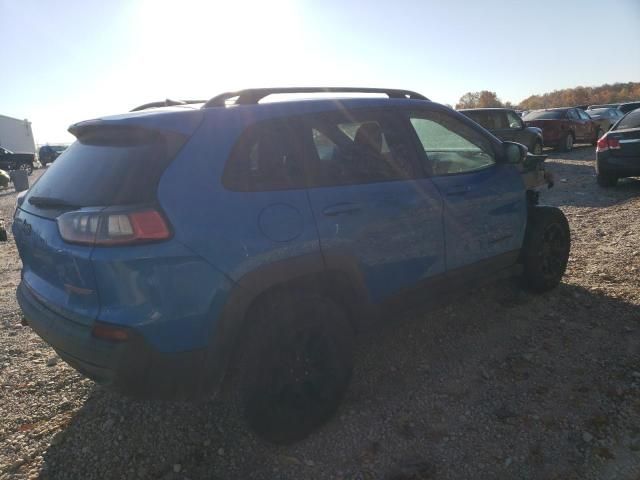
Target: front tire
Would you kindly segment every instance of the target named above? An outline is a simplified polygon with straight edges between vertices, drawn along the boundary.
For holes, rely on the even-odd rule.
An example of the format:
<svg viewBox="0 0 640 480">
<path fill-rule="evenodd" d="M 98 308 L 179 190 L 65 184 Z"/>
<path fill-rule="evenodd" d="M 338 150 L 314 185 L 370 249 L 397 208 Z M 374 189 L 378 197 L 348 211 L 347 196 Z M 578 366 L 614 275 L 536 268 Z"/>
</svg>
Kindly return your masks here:
<svg viewBox="0 0 640 480">
<path fill-rule="evenodd" d="M 543 153 L 543 149 L 542 142 L 541 142 L 538 140 L 537 140 L 534 145 L 532 149 L 532 153 L 535 155 L 542 155 Z"/>
<path fill-rule="evenodd" d="M 242 348 L 241 355 L 233 387 L 236 408 L 254 432 L 267 441 L 278 444 L 288 444 L 303 439 L 325 422 L 335 413 L 347 389 L 353 369 L 353 349 L 354 333 L 345 310 L 331 299 L 320 295 L 286 291 L 268 297 L 252 308 L 248 337 Z"/>
<path fill-rule="evenodd" d="M 567 219 L 560 209 L 553 207 L 538 207 L 530 209 L 523 250 L 524 280 L 530 289 L 537 292 L 544 292 L 554 288 L 559 284 L 565 272 L 567 266 L 571 244 L 570 231 Z"/>
</svg>

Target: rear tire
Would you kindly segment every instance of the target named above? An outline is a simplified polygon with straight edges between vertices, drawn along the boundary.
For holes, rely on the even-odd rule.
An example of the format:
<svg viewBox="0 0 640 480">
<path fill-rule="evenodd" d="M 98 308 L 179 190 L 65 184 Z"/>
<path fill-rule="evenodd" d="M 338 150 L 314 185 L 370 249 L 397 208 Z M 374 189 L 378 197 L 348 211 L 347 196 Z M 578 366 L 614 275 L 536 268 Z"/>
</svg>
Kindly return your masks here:
<svg viewBox="0 0 640 480">
<path fill-rule="evenodd" d="M 18 168 L 19 170 L 26 171 L 28 175 L 31 175 L 33 172 L 33 164 L 23 163 L 18 166 Z"/>
<path fill-rule="evenodd" d="M 554 288 L 559 284 L 565 272 L 569 257 L 571 241 L 568 222 L 562 211 L 558 208 L 544 206 L 546 207 L 534 207 L 530 210 L 523 249 L 524 280 L 530 289 L 537 292 L 544 292 Z"/>
<path fill-rule="evenodd" d="M 560 143 L 559 148 L 560 151 L 565 152 L 569 152 L 573 149 L 574 139 L 574 138 L 572 133 L 567 133 L 563 138 Z"/>
<path fill-rule="evenodd" d="M 618 179 L 616 176 L 604 174 L 599 173 L 596 178 L 597 179 L 597 183 L 600 187 L 605 188 L 611 188 L 616 186 L 618 181 Z"/>
<path fill-rule="evenodd" d="M 331 299 L 318 294 L 285 291 L 270 295 L 252 308 L 248 337 L 241 348 L 239 363 L 233 383 L 234 407 L 256 434 L 269 442 L 280 444 L 288 444 L 303 439 L 325 422 L 335 413 L 347 389 L 352 374 L 354 333 L 345 310 Z"/>
</svg>

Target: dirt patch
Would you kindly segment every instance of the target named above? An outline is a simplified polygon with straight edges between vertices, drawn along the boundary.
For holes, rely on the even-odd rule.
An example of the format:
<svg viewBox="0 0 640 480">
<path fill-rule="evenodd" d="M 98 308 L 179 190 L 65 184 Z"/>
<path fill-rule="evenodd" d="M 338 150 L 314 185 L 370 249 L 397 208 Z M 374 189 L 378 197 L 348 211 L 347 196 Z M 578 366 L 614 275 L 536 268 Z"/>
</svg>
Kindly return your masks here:
<svg viewBox="0 0 640 480">
<path fill-rule="evenodd" d="M 556 188 L 543 193 L 542 202 L 560 206 L 569 218 L 574 241 L 568 271 L 562 286 L 543 296 L 526 293 L 511 282 L 476 291 L 464 301 L 430 312 L 415 311 L 359 339 L 356 373 L 347 397 L 335 419 L 307 440 L 286 449 L 263 444 L 232 419 L 221 400 L 196 404 L 131 401 L 104 390 L 66 366 L 29 328 L 22 327 L 14 293 L 19 279 L 19 260 L 12 239 L 0 247 L 0 478 L 41 478 L 400 479 L 636 479 L 640 477 L 640 209 L 640 181 L 624 180 L 612 191 L 596 187 L 593 168 L 594 150 L 589 146 L 561 156 L 552 152 L 548 168 L 556 175 Z M 10 225 L 15 195 L 0 191 L 0 216 Z"/>
</svg>

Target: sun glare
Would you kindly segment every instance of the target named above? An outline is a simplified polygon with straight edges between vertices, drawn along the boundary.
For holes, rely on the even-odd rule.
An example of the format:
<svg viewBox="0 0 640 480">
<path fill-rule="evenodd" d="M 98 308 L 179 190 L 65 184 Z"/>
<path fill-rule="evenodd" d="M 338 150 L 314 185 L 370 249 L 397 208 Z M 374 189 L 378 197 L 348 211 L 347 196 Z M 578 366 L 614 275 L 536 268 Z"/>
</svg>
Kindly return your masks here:
<svg viewBox="0 0 640 480">
<path fill-rule="evenodd" d="M 179 2 L 163 2 L 142 0 L 137 9 L 135 63 L 147 65 L 151 68 L 161 66 L 162 83 L 173 88 L 189 83 L 191 90 L 199 90 L 201 85 L 207 87 L 207 92 L 211 92 L 212 83 L 224 88 L 234 88 L 283 82 L 281 66 L 294 64 L 303 54 L 301 45 L 303 34 L 297 6 L 292 1 L 280 0 L 266 2 L 245 0 L 224 2 L 216 2 L 197 0 L 183 0 Z M 170 68 L 178 62 L 181 68 Z"/>
</svg>

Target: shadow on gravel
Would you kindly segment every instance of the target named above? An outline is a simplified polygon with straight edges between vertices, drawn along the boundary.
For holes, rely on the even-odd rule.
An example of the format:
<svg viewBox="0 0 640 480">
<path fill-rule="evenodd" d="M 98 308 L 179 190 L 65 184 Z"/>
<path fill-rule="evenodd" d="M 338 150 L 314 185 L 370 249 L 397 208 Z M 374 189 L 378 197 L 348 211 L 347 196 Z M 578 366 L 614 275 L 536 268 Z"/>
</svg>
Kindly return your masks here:
<svg viewBox="0 0 640 480">
<path fill-rule="evenodd" d="M 408 312 L 379 330 L 361 335 L 357 353 L 357 366 L 350 391 L 335 419 L 307 440 L 289 447 L 274 447 L 257 440 L 232 417 L 222 401 L 215 400 L 198 404 L 130 401 L 97 386 L 44 456 L 43 478 L 89 478 L 290 479 L 323 478 L 359 479 L 468 478 L 586 478 L 589 469 L 620 461 L 624 454 L 596 441 L 617 425 L 621 430 L 626 409 L 639 408 L 631 374 L 640 359 L 638 306 L 566 283 L 542 296 L 527 293 L 506 282 L 482 289 L 444 308 Z M 430 476 L 394 475 L 418 463 Z"/>
</svg>

